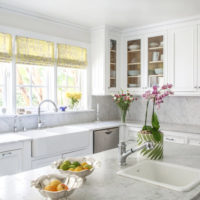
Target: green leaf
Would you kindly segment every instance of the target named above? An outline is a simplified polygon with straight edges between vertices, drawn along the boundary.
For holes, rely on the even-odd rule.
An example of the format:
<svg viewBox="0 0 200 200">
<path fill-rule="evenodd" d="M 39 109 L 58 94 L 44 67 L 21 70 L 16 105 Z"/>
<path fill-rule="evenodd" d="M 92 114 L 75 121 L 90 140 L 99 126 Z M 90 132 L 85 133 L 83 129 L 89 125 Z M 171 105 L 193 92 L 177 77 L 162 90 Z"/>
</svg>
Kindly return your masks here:
<svg viewBox="0 0 200 200">
<path fill-rule="evenodd" d="M 158 119 L 157 114 L 154 112 L 152 116 L 152 127 L 157 130 L 159 130 L 160 127 Z"/>
<path fill-rule="evenodd" d="M 160 135 L 160 131 L 156 130 L 158 129 L 153 128 L 152 127 L 151 132 L 154 138 L 157 142 L 160 142 L 162 138 L 161 133 Z"/>
<path fill-rule="evenodd" d="M 142 130 L 151 131 L 152 127 L 150 126 L 143 126 Z"/>
</svg>

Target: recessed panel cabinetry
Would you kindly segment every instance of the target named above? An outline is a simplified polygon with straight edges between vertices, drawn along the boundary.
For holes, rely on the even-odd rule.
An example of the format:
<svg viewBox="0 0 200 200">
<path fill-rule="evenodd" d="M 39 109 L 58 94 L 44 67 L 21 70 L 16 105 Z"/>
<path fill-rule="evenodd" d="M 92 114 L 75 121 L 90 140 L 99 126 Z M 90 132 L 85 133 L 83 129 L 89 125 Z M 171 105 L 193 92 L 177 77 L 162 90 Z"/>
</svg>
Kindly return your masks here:
<svg viewBox="0 0 200 200">
<path fill-rule="evenodd" d="M 198 75 L 197 71 L 200 66 L 197 65 L 197 39 L 198 41 L 197 34 L 197 27 L 195 26 L 185 26 L 187 27 L 183 27 L 172 30 L 169 31 L 169 51 L 170 49 L 169 56 L 169 77 L 168 77 L 170 82 L 173 83 L 176 94 L 194 94 L 198 92 L 198 88 L 200 85 L 197 84 Z"/>
</svg>

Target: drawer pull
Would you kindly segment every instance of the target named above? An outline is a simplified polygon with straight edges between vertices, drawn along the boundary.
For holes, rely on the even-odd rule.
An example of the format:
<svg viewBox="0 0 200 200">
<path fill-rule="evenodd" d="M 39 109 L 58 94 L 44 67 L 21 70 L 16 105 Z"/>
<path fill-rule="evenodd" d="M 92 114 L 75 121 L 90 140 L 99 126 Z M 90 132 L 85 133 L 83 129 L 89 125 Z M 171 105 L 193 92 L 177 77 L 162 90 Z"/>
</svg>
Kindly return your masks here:
<svg viewBox="0 0 200 200">
<path fill-rule="evenodd" d="M 12 155 L 12 152 L 5 152 L 7 153 L 2 153 L 2 157 L 8 157 Z"/>
<path fill-rule="evenodd" d="M 170 141 L 174 141 L 174 138 L 166 138 L 166 140 Z"/>
<path fill-rule="evenodd" d="M 111 131 L 106 131 L 105 134 L 111 134 L 113 132 Z"/>
</svg>

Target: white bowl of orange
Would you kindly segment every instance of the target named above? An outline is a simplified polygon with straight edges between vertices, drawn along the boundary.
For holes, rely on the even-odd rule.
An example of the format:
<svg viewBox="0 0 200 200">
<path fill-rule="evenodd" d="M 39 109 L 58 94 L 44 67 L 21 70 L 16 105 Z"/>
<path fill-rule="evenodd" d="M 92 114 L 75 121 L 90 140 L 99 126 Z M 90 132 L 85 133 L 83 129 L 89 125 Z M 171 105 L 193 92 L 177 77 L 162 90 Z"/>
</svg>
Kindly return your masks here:
<svg viewBox="0 0 200 200">
<path fill-rule="evenodd" d="M 98 162 L 92 158 L 88 158 L 84 157 L 85 158 L 69 158 L 62 160 L 57 161 L 53 163 L 53 167 L 59 170 L 61 172 L 59 173 L 65 174 L 76 175 L 84 179 L 85 179 L 85 177 L 90 175 L 94 170 L 96 168 L 100 166 L 100 162 Z"/>
<path fill-rule="evenodd" d="M 73 175 L 69 175 L 65 176 L 57 174 L 48 174 L 50 175 L 45 175 L 40 177 L 33 181 L 32 182 L 32 186 L 36 188 L 40 193 L 43 196 L 47 198 L 54 199 L 54 200 L 63 198 L 67 199 L 67 197 L 71 195 L 74 191 L 82 185 L 83 181 L 83 179 L 77 176 Z"/>
</svg>

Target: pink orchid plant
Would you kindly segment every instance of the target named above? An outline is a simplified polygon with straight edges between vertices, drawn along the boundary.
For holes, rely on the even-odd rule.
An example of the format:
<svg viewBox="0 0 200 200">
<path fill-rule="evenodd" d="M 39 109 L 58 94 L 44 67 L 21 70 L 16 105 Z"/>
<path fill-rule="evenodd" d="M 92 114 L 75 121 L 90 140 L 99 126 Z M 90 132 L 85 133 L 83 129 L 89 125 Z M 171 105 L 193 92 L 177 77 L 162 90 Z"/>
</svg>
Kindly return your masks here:
<svg viewBox="0 0 200 200">
<path fill-rule="evenodd" d="M 125 123 L 126 119 L 126 115 L 131 103 L 135 100 L 137 100 L 137 98 L 136 98 L 131 94 L 127 91 L 128 92 L 123 92 L 123 89 L 122 92 L 117 94 L 114 94 L 112 100 L 113 98 L 113 100 L 117 105 L 120 108 L 122 117 L 121 118 L 123 123 Z"/>
<path fill-rule="evenodd" d="M 145 125 L 144 125 L 142 130 L 150 132 L 153 134 L 154 138 L 156 141 L 160 141 L 161 139 L 161 137 L 159 129 L 160 127 L 157 115 L 155 112 L 155 107 L 156 105 L 159 110 L 161 104 L 164 103 L 164 98 L 170 95 L 174 95 L 173 94 L 172 90 L 171 92 L 172 84 L 165 84 L 167 85 L 163 85 L 159 90 L 159 87 L 157 86 L 153 86 L 153 90 L 149 90 L 144 93 L 143 96 L 147 101 L 146 108 L 145 121 Z M 153 103 L 153 107 L 152 118 L 151 120 L 152 126 L 147 126 L 147 120 L 148 110 L 149 104 L 152 99 Z"/>
</svg>

